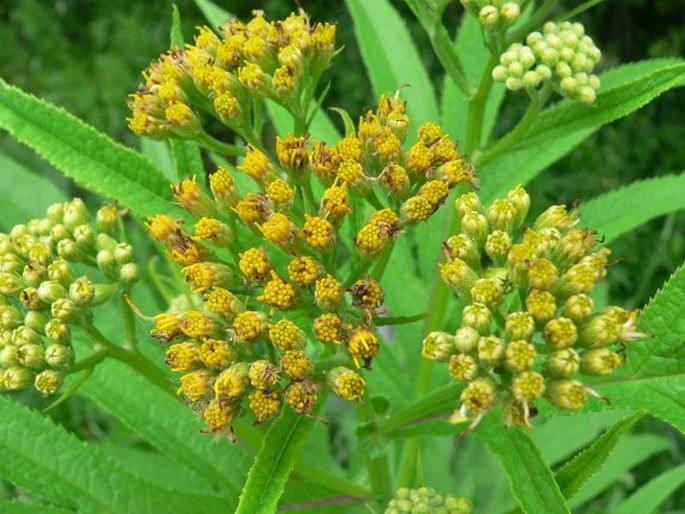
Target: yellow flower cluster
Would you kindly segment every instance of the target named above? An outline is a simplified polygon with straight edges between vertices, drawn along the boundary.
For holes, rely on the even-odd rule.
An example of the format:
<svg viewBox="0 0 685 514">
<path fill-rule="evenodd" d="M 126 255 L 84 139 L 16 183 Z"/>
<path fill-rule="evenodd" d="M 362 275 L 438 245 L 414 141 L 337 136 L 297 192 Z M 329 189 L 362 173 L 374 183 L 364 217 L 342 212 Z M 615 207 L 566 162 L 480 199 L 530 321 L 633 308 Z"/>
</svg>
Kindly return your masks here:
<svg viewBox="0 0 685 514">
<path fill-rule="evenodd" d="M 139 268 L 132 260 L 132 246 L 119 238 L 119 218 L 122 213 L 116 205 L 108 205 L 99 210 L 95 219 L 91 217 L 84 202 L 78 198 L 71 201 L 50 205 L 44 219 L 33 219 L 24 224 L 15 225 L 8 233 L 0 233 L 0 390 L 15 391 L 32 385 L 43 395 L 55 394 L 61 385 L 65 374 L 70 372 L 74 364 L 74 354 L 71 342 L 71 325 L 90 326 L 92 322 L 91 307 L 105 301 L 112 295 L 127 288 L 139 278 Z M 77 274 L 77 269 L 98 268 L 102 283 L 95 282 L 88 274 Z"/>
<path fill-rule="evenodd" d="M 204 412 L 210 431 L 225 430 L 246 407 L 260 422 L 277 414 L 284 402 L 301 415 L 311 411 L 324 384 L 344 400 L 358 401 L 364 393 L 365 381 L 356 369 L 369 369 L 381 346 L 374 325 L 384 302 L 383 288 L 368 272 L 374 264 L 381 265 L 405 227 L 425 220 L 441 206 L 453 186 L 476 183 L 472 168 L 460 157 L 454 144 L 435 123 L 425 123 L 418 128 L 415 142 L 403 149 L 409 122 L 403 102 L 395 95 L 383 95 L 377 108 L 361 117 L 356 133 L 348 134 L 334 145 L 291 135 L 275 141 L 275 158 L 253 144 L 235 169 L 253 179 L 256 190 L 240 193 L 230 170 L 222 166 L 209 176 L 207 193 L 195 176 L 171 186 L 176 200 L 196 222 L 180 222 L 162 214 L 147 219 L 149 234 L 169 247 L 169 257 L 183 266 L 182 273 L 193 292 L 202 294 L 205 301 L 188 312 L 158 314 L 151 335 L 170 344 L 166 360 L 175 371 L 184 373 L 179 391 Z M 220 360 L 202 351 L 208 341 L 227 358 Z M 317 199 L 311 186 L 312 174 L 326 187 Z M 231 259 L 220 258 L 228 249 Z"/>
<path fill-rule="evenodd" d="M 281 104 L 294 114 L 301 116 L 308 106 L 302 104 L 302 97 L 311 98 L 321 74 L 329 65 L 334 52 L 336 26 L 329 24 L 312 24 L 305 13 L 292 14 L 284 20 L 270 22 L 265 19 L 262 11 L 254 11 L 252 19 L 247 24 L 231 18 L 216 33 L 206 26 L 200 27 L 193 44 L 186 44 L 184 48 L 174 48 L 150 65 L 143 74 L 144 80 L 139 91 L 130 96 L 132 115 L 128 120 L 130 129 L 138 134 L 153 137 L 172 136 L 193 139 L 202 133 L 203 116 L 217 117 L 226 125 L 241 134 L 249 133 L 254 98 L 269 98 Z"/>
<path fill-rule="evenodd" d="M 452 377 L 467 384 L 461 394 L 462 405 L 453 418 L 456 423 L 475 415 L 476 421 L 496 405 L 498 398 L 503 397 L 505 421 L 509 424 L 528 426 L 535 409 L 535 402 L 544 397 L 556 408 L 572 410 L 581 408 L 592 390 L 583 383 L 583 375 L 608 375 L 623 362 L 626 341 L 646 337 L 637 330 L 639 311 L 627 311 L 614 305 L 594 314 L 590 294 L 596 284 L 606 276 L 610 250 L 597 247 L 596 232 L 575 226 L 579 220 L 577 213 L 559 205 L 551 207 L 537 217 L 529 228 L 524 226 L 530 203 L 528 195 L 520 185 L 504 198 L 484 207 L 475 193 L 468 193 L 456 198 L 455 205 L 461 226 L 461 232 L 449 238 L 444 244 L 446 261 L 439 266 L 442 278 L 468 304 L 463 308 L 461 327 L 453 334 L 433 331 L 423 342 L 423 357 L 447 363 Z"/>
</svg>

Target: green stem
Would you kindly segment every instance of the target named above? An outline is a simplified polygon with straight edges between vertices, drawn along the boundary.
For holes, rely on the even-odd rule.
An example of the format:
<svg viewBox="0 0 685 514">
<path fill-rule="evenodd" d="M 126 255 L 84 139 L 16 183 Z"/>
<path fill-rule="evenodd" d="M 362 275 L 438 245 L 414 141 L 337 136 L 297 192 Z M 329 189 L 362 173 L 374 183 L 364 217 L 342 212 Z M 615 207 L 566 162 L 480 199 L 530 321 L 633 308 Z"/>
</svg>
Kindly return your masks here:
<svg viewBox="0 0 685 514">
<path fill-rule="evenodd" d="M 175 388 L 164 372 L 153 364 L 140 354 L 129 351 L 109 341 L 97 328 L 92 325 L 82 325 L 83 330 L 102 348 L 106 350 L 109 357 L 116 359 L 134 369 L 151 382 L 172 396 L 176 397 Z"/>
<path fill-rule="evenodd" d="M 384 250 L 378 262 L 374 266 L 370 274 L 371 277 L 378 282 L 381 280 L 386 269 L 392 253 L 394 249 L 394 241 L 388 244 Z"/>
<path fill-rule="evenodd" d="M 526 111 L 520 120 L 514 128 L 489 148 L 476 157 L 475 164 L 482 167 L 496 159 L 505 153 L 521 140 L 522 136 L 526 133 L 536 118 L 552 91 L 550 87 L 546 86 L 540 93 L 534 95 Z"/>
<path fill-rule="evenodd" d="M 203 132 L 198 135 L 196 140 L 198 143 L 206 148 L 221 154 L 233 156 L 244 156 L 246 152 L 244 147 L 241 145 L 231 145 L 218 140 L 208 134 Z"/>
<path fill-rule="evenodd" d="M 548 19 L 549 15 L 555 6 L 558 0 L 545 0 L 540 7 L 540 8 L 535 11 L 527 22 L 509 35 L 506 39 L 505 45 L 508 46 L 512 43 L 519 41 L 526 36 L 532 31 L 537 28 Z"/>
<path fill-rule="evenodd" d="M 82 360 L 74 364 L 68 372 L 70 374 L 78 372 L 92 367 L 96 365 L 101 362 L 108 356 L 108 352 L 105 348 L 101 348 Z"/>
<path fill-rule="evenodd" d="M 125 336 L 124 348 L 132 352 L 137 352 L 137 340 L 135 330 L 135 320 L 134 313 L 125 296 L 128 292 L 127 290 L 121 297 L 120 300 L 121 305 Z"/>
<path fill-rule="evenodd" d="M 566 21 L 571 19 L 577 16 L 583 12 L 589 9 L 602 2 L 604 0 L 589 0 L 560 16 L 556 21 Z"/>
<path fill-rule="evenodd" d="M 358 407 L 358 415 L 362 423 L 372 425 L 370 438 L 375 438 L 370 441 L 369 448 L 365 454 L 365 458 L 372 490 L 375 499 L 381 505 L 386 505 L 392 495 L 392 485 L 389 472 L 389 465 L 387 455 L 385 451 L 385 442 L 376 436 L 377 416 L 369 392 L 367 391 Z"/>
<path fill-rule="evenodd" d="M 317 203 L 314 196 L 312 188 L 309 173 L 306 177 L 301 184 L 304 194 L 305 204 L 310 210 L 311 214 L 316 214 L 318 210 Z"/>
<path fill-rule="evenodd" d="M 260 98 L 255 100 L 253 106 L 253 128 L 252 132 L 256 138 L 261 140 L 261 136 L 263 128 L 264 117 L 263 116 L 263 109 L 264 101 Z"/>
</svg>

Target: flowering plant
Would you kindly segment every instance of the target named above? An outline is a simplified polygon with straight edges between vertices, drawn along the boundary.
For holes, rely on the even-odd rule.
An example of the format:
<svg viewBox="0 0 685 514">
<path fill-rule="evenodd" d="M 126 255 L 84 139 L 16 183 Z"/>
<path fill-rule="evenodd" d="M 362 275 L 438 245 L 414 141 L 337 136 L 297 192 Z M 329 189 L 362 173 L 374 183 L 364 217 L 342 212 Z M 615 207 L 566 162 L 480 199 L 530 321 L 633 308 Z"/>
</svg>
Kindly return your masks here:
<svg viewBox="0 0 685 514">
<path fill-rule="evenodd" d="M 685 64 L 679 59 L 651 60 L 602 72 L 601 52 L 580 22 L 571 21 L 595 2 L 565 12 L 553 2 L 463 0 L 456 46 L 442 21 L 448 0 L 406 0 L 444 70 L 443 110 L 401 19 L 388 1 L 347 0 L 374 92 L 373 106 L 353 114 L 327 103 L 329 68 L 341 65 L 335 23 L 314 20 L 302 9 L 276 21 L 260 10 L 243 22 L 211 4 L 212 18 L 185 43 L 176 10 L 170 48 L 145 68 L 139 89 L 129 95 L 128 127 L 175 163 L 167 176 L 150 158 L 119 145 L 64 111 L 0 81 L 0 125 L 84 187 L 112 201 L 91 216 L 83 199 L 60 199 L 44 212 L 0 232 L 0 402 L 0 440 L 6 450 L 0 475 L 16 488 L 16 499 L 47 511 L 136 512 L 148 504 L 173 512 L 265 512 L 313 509 L 384 512 L 485 512 L 490 467 L 470 486 L 442 479 L 465 451 L 475 458 L 493 454 L 510 482 L 494 510 L 507 510 L 517 502 L 524 512 L 567 512 L 631 426 L 648 413 L 683 431 L 685 415 L 676 393 L 683 388 L 682 325 L 678 312 L 684 305 L 685 276 L 680 268 L 643 310 L 613 305 L 600 284 L 619 263 L 606 243 L 650 218 L 680 208 L 678 200 L 655 208 L 611 210 L 682 185 L 682 176 L 633 185 L 585 203 L 540 208 L 524 184 L 602 125 L 627 114 L 683 82 Z M 118 420 L 146 446 L 134 457 L 78 441 L 15 399 L 53 407 L 83 397 Z M 518 122 L 501 137 L 492 137 L 499 106 L 504 94 L 527 105 Z M 626 512 L 641 500 L 649 511 L 660 503 L 643 499 L 651 490 L 672 487 L 660 476 L 618 506 Z M 570 440 L 556 460 L 541 452 L 553 430 Z M 600 428 L 574 440 L 583 423 L 571 411 L 595 421 Z M 152 472 L 143 476 L 134 462 L 144 462 Z M 85 462 L 85 479 L 75 462 Z"/>
</svg>

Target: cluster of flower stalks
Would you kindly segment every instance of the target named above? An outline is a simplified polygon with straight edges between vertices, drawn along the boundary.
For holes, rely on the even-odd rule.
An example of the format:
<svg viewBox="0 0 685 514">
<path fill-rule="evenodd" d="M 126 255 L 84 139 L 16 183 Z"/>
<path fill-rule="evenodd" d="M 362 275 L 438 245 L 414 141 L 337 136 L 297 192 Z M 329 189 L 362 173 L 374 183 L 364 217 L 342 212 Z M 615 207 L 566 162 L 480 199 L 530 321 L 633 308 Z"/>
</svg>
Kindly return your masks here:
<svg viewBox="0 0 685 514">
<path fill-rule="evenodd" d="M 193 177 L 172 186 L 177 201 L 194 220 L 191 226 L 161 215 L 148 219 L 149 234 L 169 247 L 170 258 L 183 265 L 182 272 L 191 289 L 203 297 L 193 310 L 158 314 L 151 334 L 169 345 L 166 359 L 173 370 L 182 372 L 180 390 L 202 413 L 210 432 L 229 428 L 233 419 L 247 406 L 259 423 L 276 415 L 284 402 L 300 414 L 310 414 L 325 383 L 344 400 L 359 401 L 366 385 L 358 370 L 368 368 L 381 347 L 374 325 L 385 295 L 374 276 L 379 277 L 396 240 L 407 226 L 427 220 L 441 205 L 454 185 L 475 182 L 471 168 L 459 157 L 454 143 L 433 122 L 420 125 L 414 144 L 403 150 L 408 124 L 404 103 L 392 95 L 382 97 L 376 110 L 361 116 L 358 127 L 334 145 L 293 136 L 276 140 L 276 160 L 253 146 L 237 169 L 254 179 L 255 191 L 239 192 L 231 172 L 221 166 L 208 177 L 210 196 Z M 321 195 L 314 195 L 310 182 L 315 177 L 321 185 Z"/>
<path fill-rule="evenodd" d="M 637 328 L 639 312 L 611 306 L 595 314 L 590 295 L 596 284 L 606 276 L 610 250 L 597 247 L 596 232 L 575 226 L 579 220 L 577 213 L 559 205 L 548 208 L 528 227 L 523 228 L 530 201 L 524 189 L 518 186 L 503 199 L 496 200 L 489 206 L 483 206 L 477 194 L 468 193 L 458 197 L 454 203 L 462 230 L 444 243 L 445 262 L 439 265 L 442 278 L 466 304 L 462 310 L 461 327 L 453 334 L 433 331 L 423 342 L 423 356 L 429 359 L 446 362 L 453 378 L 466 384 L 461 394 L 462 405 L 452 418 L 455 423 L 474 418 L 476 422 L 502 399 L 505 423 L 528 426 L 530 416 L 535 413 L 535 402 L 544 397 L 556 408 L 572 410 L 581 408 L 592 390 L 583 383 L 583 375 L 609 375 L 624 361 L 623 353 L 627 341 L 644 337 Z"/>
<path fill-rule="evenodd" d="M 470 514 L 472 509 L 470 501 L 465 498 L 459 497 L 449 494 L 443 497 L 434 489 L 426 487 L 422 487 L 417 489 L 400 488 L 396 493 L 385 510 L 385 514 Z"/>
<path fill-rule="evenodd" d="M 492 29 L 500 29 L 505 28 L 513 24 L 519 17 L 521 13 L 521 5 L 524 0 L 461 0 L 462 5 L 478 19 L 482 26 Z"/>
<path fill-rule="evenodd" d="M 0 385 L 3 390 L 19 390 L 32 385 L 44 395 L 53 394 L 59 389 L 65 374 L 73 370 L 74 362 L 70 326 L 90 327 L 92 320 L 91 307 L 128 288 L 139 276 L 138 266 L 132 262 L 132 246 L 120 240 L 120 210 L 114 205 L 102 207 L 93 221 L 81 199 L 75 199 L 69 202 L 54 204 L 47 209 L 46 218 L 29 220 L 26 224 L 15 225 L 8 233 L 0 233 Z"/>
<path fill-rule="evenodd" d="M 222 26 L 218 36 L 208 27 L 201 27 L 192 44 L 170 50 L 144 72 L 145 81 L 140 91 L 131 95 L 130 105 L 133 112 L 128 125 L 137 134 L 160 138 L 170 136 L 192 139 L 199 139 L 207 137 L 202 127 L 202 113 L 218 119 L 227 126 L 250 139 L 257 140 L 252 124 L 253 111 L 263 98 L 268 98 L 282 105 L 297 118 L 304 119 L 321 73 L 328 67 L 334 51 L 336 27 L 330 24 L 311 24 L 306 13 L 293 14 L 283 21 L 268 22 L 261 11 L 255 11 L 252 19 L 246 25 L 236 19 L 229 20 Z"/>
</svg>

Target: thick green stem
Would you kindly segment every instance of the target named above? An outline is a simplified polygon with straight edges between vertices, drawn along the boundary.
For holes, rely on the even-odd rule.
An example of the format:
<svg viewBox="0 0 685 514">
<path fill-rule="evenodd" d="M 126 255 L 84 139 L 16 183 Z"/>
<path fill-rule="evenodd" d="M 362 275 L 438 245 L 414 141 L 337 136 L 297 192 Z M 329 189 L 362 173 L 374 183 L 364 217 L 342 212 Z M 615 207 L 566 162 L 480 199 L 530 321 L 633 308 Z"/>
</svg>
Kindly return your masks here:
<svg viewBox="0 0 685 514">
<path fill-rule="evenodd" d="M 233 145 L 222 142 L 203 132 L 198 137 L 196 141 L 201 145 L 208 149 L 224 155 L 235 156 L 244 156 L 246 152 L 244 147 L 241 145 Z"/>
<path fill-rule="evenodd" d="M 125 295 L 122 295 L 120 299 L 123 321 L 124 325 L 125 339 L 124 347 L 128 350 L 133 352 L 137 352 L 137 340 L 135 330 L 135 319 L 133 310 L 127 301 Z"/>
<path fill-rule="evenodd" d="M 68 373 L 71 374 L 76 373 L 85 369 L 91 368 L 103 361 L 108 355 L 108 351 L 104 348 L 101 348 L 82 360 L 77 362 L 69 369 Z"/>
<path fill-rule="evenodd" d="M 372 425 L 369 436 L 375 440 L 370 441 L 369 448 L 365 453 L 365 458 L 369 476 L 372 492 L 375 499 L 380 505 L 386 505 L 392 495 L 392 485 L 389 472 L 389 465 L 384 443 L 377 435 L 377 416 L 370 396 L 368 390 L 358 408 L 358 415 L 362 423 Z"/>
</svg>

